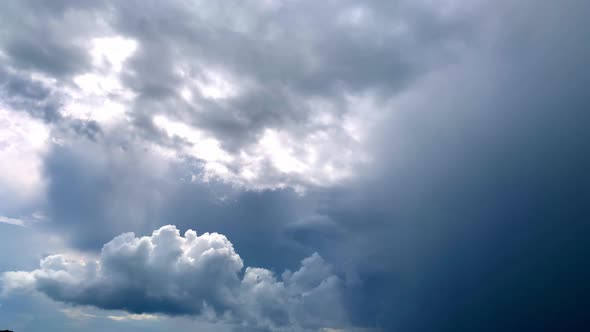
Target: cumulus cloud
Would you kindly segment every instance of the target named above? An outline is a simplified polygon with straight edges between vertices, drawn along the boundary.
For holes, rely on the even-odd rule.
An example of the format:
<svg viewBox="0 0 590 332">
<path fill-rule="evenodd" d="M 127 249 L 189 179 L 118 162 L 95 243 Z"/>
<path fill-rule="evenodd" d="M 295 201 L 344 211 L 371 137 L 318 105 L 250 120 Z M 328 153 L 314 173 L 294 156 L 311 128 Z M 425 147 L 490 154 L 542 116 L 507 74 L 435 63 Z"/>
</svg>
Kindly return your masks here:
<svg viewBox="0 0 590 332">
<path fill-rule="evenodd" d="M 19 290 L 36 290 L 57 301 L 80 305 L 89 305 L 104 309 L 123 310 L 133 314 L 196 315 L 211 320 L 224 320 L 242 325 L 274 329 L 299 329 L 343 326 L 348 323 L 341 299 L 341 279 L 333 273 L 330 267 L 317 252 L 302 261 L 300 269 L 294 272 L 287 270 L 280 277 L 268 269 L 249 267 L 242 273 L 243 261 L 235 251 L 232 244 L 224 235 L 216 233 L 206 233 L 199 235 L 193 230 L 187 230 L 183 237 L 175 226 L 167 225 L 157 230 L 150 236 L 137 237 L 132 233 L 123 234 L 104 245 L 99 257 L 69 257 L 65 255 L 51 255 L 41 260 L 40 268 L 29 272 L 23 271 L 5 272 L 2 276 L 3 294 Z"/>
</svg>

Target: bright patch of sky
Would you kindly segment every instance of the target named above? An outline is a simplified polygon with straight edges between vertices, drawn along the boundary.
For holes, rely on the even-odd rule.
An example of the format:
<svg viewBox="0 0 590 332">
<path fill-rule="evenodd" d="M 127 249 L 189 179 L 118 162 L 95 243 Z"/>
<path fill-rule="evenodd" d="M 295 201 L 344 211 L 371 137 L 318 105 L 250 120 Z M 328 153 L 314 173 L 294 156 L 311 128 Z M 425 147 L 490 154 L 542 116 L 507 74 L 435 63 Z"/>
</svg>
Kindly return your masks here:
<svg viewBox="0 0 590 332">
<path fill-rule="evenodd" d="M 93 70 L 73 77 L 75 88 L 66 89 L 68 97 L 61 115 L 84 120 L 93 120 L 105 126 L 109 126 L 125 120 L 130 104 L 134 97 L 134 93 L 123 85 L 119 79 L 124 67 L 124 62 L 137 50 L 137 44 L 134 40 L 124 38 L 119 36 L 92 39 L 89 51 L 92 59 Z"/>
<path fill-rule="evenodd" d="M 0 196 L 1 206 L 11 201 L 15 206 L 23 205 L 32 200 L 38 199 L 44 187 L 42 172 L 42 157 L 48 148 L 49 128 L 39 120 L 33 118 L 26 113 L 15 111 L 0 107 L 0 160 L 5 161 L 0 163 Z"/>
</svg>

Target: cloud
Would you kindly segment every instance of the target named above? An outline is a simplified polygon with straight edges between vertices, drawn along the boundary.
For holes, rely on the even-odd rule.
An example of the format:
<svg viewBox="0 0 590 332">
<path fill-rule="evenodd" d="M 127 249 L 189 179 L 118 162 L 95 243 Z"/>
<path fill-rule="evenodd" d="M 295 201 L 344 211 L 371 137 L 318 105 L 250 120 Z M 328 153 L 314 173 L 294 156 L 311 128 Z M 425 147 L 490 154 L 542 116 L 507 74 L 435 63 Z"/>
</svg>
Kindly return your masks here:
<svg viewBox="0 0 590 332">
<path fill-rule="evenodd" d="M 341 302 L 341 279 L 332 273 L 330 266 L 316 253 L 302 261 L 300 269 L 294 272 L 285 271 L 280 278 L 268 269 L 247 267 L 241 278 L 243 263 L 230 241 L 223 235 L 216 233 L 206 233 L 199 235 L 189 229 L 182 237 L 175 226 L 167 225 L 155 231 L 151 236 L 137 237 L 132 233 L 123 234 L 105 244 L 98 258 L 86 257 L 73 258 L 62 255 L 51 255 L 41 260 L 39 269 L 28 272 L 20 271 L 2 273 L 3 294 L 19 290 L 36 290 L 57 301 L 80 305 L 91 305 L 103 309 L 124 310 L 135 315 L 112 319 L 142 319 L 156 313 L 171 315 L 195 315 L 214 320 L 223 320 L 248 326 L 285 329 L 295 329 L 343 326 L 347 324 L 345 312 Z"/>
<path fill-rule="evenodd" d="M 64 1 L 54 4 L 45 4 L 35 0 L 11 4 L 2 4 L 2 28 L 9 29 L 12 33 L 0 35 L 0 43 L 6 64 L 16 69 L 45 74 L 58 79 L 66 79 L 72 74 L 84 70 L 89 67 L 90 59 L 83 46 L 85 41 L 88 36 L 104 28 L 94 14 L 94 10 L 102 6 L 99 2 L 82 1 L 78 2 Z"/>
<path fill-rule="evenodd" d="M 198 227 L 202 232 L 220 232 L 229 237 L 244 260 L 256 266 L 272 266 L 280 270 L 294 266 L 300 259 L 317 251 L 324 253 L 324 248 L 304 247 L 294 247 L 281 232 L 283 225 L 302 218 L 313 210 L 312 192 L 302 196 L 288 189 L 271 191 L 243 191 L 212 181 L 208 183 L 192 182 L 192 175 L 198 172 L 200 166 L 195 162 L 181 163 L 176 161 L 163 159 L 147 144 L 136 143 L 121 148 L 106 136 L 95 140 L 80 138 L 69 144 L 53 145 L 45 159 L 44 175 L 49 179 L 47 189 L 46 222 L 35 225 L 46 231 L 62 236 L 76 249 L 99 251 L 102 245 L 120 233 L 131 230 L 139 234 L 144 234 L 165 224 L 167 220 L 175 220 L 175 224 L 182 229 Z"/>
<path fill-rule="evenodd" d="M 489 15 L 498 19 L 481 38 L 479 47 L 466 51 L 460 62 L 429 75 L 395 98 L 392 105 L 396 110 L 375 129 L 377 139 L 372 146 L 372 154 L 381 156 L 357 185 L 329 191 L 320 210 L 349 232 L 344 244 L 334 243 L 343 261 L 329 257 L 334 266 L 353 266 L 363 285 L 350 296 L 350 303 L 360 303 L 353 311 L 358 318 L 389 330 L 411 331 L 430 330 L 473 331 L 565 329 L 575 331 L 585 326 L 583 307 L 588 303 L 588 288 L 578 287 L 590 274 L 590 268 L 578 263 L 585 259 L 590 246 L 584 239 L 589 231 L 588 217 L 590 210 L 586 201 L 590 194 L 587 145 L 590 140 L 589 113 L 590 98 L 583 88 L 588 83 L 588 63 L 587 23 L 584 18 L 590 7 L 583 1 L 567 1 L 558 5 L 526 1 L 508 6 L 492 7 Z"/>
<path fill-rule="evenodd" d="M 156 315 L 144 314 L 129 314 L 125 315 L 110 315 L 106 318 L 117 321 L 130 320 L 146 320 L 150 321 L 151 320 L 156 320 L 160 318 Z"/>
<path fill-rule="evenodd" d="M 364 152 L 365 137 L 377 120 L 375 115 L 387 107 L 383 102 L 430 68 L 445 63 L 443 55 L 453 56 L 445 43 L 455 41 L 460 44 L 468 39 L 452 25 L 459 24 L 451 14 L 444 18 L 434 9 L 420 5 L 415 8 L 405 1 L 390 6 L 380 3 L 362 6 L 347 1 L 337 4 L 303 1 L 276 3 L 269 7 L 252 2 L 242 2 L 237 6 L 201 3 L 193 7 L 181 2 L 172 2 L 162 7 L 138 7 L 132 3 L 119 7 L 112 24 L 116 30 L 135 39 L 140 45 L 136 55 L 128 61 L 127 86 L 137 93 L 136 106 L 146 120 L 167 133 L 186 140 L 186 148 L 176 152 L 204 160 L 204 178 L 213 178 L 248 189 L 272 189 L 288 187 L 301 191 L 308 187 L 339 185 L 355 177 L 357 169 L 370 159 Z M 436 49 L 442 56 L 436 59 L 416 58 L 416 54 L 426 48 Z M 346 14 L 353 11 L 353 24 L 343 24 L 334 13 Z M 432 26 L 420 29 L 421 17 L 434 18 Z M 175 18 L 156 21 L 144 19 L 153 16 Z M 183 124 L 187 130 L 173 130 L 173 124 Z M 210 155 L 223 155 L 229 158 L 211 160 Z"/>
<path fill-rule="evenodd" d="M 0 163 L 0 208 L 4 214 L 12 214 L 35 206 L 43 197 L 43 192 L 46 183 L 43 177 L 43 158 L 49 147 L 49 129 L 40 121 L 27 114 L 4 108 L 0 102 L 0 159 L 5 162 Z"/>
<path fill-rule="evenodd" d="M 458 28 L 474 19 L 468 15 L 458 15 L 455 6 L 440 10 L 426 4 L 403 1 L 388 5 L 387 1 L 361 5 L 348 0 L 341 3 L 305 1 L 269 2 L 241 1 L 234 4 L 192 3 L 174 1 L 146 6 L 141 2 L 61 2 L 57 6 L 28 1 L 17 4 L 3 4 L 2 25 L 9 33 L 0 36 L 0 54 L 7 83 L 3 87 L 2 97 L 25 111 L 66 128 L 84 128 L 89 124 L 100 129 L 89 131 L 81 129 L 79 133 L 94 136 L 96 131 L 121 138 L 121 144 L 136 144 L 125 141 L 131 137 L 159 146 L 163 157 L 199 160 L 204 166 L 195 178 L 205 181 L 215 180 L 249 190 L 289 188 L 302 192 L 309 188 L 340 185 L 355 178 L 359 168 L 372 160 L 366 152 L 367 136 L 387 105 L 386 101 L 426 72 L 448 63 L 456 55 L 452 45 L 469 43 L 471 36 Z M 438 57 L 418 56 L 436 52 Z"/>
<path fill-rule="evenodd" d="M 52 90 L 50 85 L 39 77 L 35 77 L 35 75 L 27 75 L 27 72 L 16 71 L 12 69 L 2 67 L 0 70 L 0 97 L 4 106 L 17 111 L 26 112 L 34 117 L 42 119 L 47 122 L 57 121 L 60 116 L 59 109 L 61 100 L 59 92 Z"/>
<path fill-rule="evenodd" d="M 25 119 L 51 128 L 50 139 L 57 141 L 46 153 L 24 152 L 44 177 L 48 222 L 39 226 L 68 237 L 74 247 L 92 251 L 127 229 L 143 235 L 171 219 L 180 227 L 225 233 L 248 265 L 285 269 L 317 250 L 351 286 L 341 292 L 352 325 L 382 327 L 386 330 L 559 330 L 585 321 L 586 290 L 579 287 L 590 275 L 584 261 L 588 248 L 588 168 L 588 60 L 590 56 L 586 18 L 590 8 L 584 0 L 546 1 L 373 1 L 367 4 L 345 1 L 240 1 L 239 6 L 209 2 L 123 3 L 89 6 L 77 1 L 0 3 L 3 33 L 0 43 L 2 101 L 7 104 L 6 120 L 25 113 Z M 248 268 L 237 273 L 236 297 L 256 309 L 250 312 L 228 309 L 235 319 L 250 325 L 269 325 L 306 318 L 306 312 L 274 309 L 277 304 L 290 304 L 290 273 L 279 277 L 266 269 Z M 112 42 L 128 50 L 116 58 L 104 57 Z M 211 305 L 200 315 L 222 319 Z M 77 99 L 80 112 L 68 112 L 65 106 Z M 30 214 L 2 210 L 2 214 L 14 218 Z M 6 193 L 0 203 L 4 210 L 13 196 Z M 7 166 L 7 179 L 20 168 Z M 321 318 L 311 316 L 308 320 L 321 325 Z M 314 309 L 313 296 L 306 305 Z M 20 266 L 10 270 L 31 270 Z"/>
<path fill-rule="evenodd" d="M 24 226 L 25 224 L 25 223 L 22 219 L 12 218 L 0 215 L 0 223 L 4 223 L 12 225 L 20 226 Z"/>
<path fill-rule="evenodd" d="M 60 310 L 66 316 L 71 319 L 78 320 L 104 318 L 115 321 L 152 321 L 160 319 L 160 317 L 156 315 L 148 314 L 130 314 L 108 315 L 104 316 L 99 313 L 90 313 L 85 311 L 80 308 L 73 307 L 73 308 L 68 307 Z"/>
</svg>

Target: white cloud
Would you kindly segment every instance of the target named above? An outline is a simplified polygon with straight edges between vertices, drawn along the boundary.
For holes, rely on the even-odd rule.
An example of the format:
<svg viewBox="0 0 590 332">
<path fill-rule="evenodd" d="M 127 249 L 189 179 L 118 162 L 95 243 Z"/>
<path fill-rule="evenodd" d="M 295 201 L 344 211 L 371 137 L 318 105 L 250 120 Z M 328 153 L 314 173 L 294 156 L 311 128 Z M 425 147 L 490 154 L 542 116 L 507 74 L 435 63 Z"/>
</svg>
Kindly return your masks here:
<svg viewBox="0 0 590 332">
<path fill-rule="evenodd" d="M 204 163 L 202 179 L 206 181 L 214 179 L 239 187 L 252 190 L 274 189 L 288 187 L 303 191 L 310 186 L 318 186 L 322 187 L 340 184 L 353 178 L 360 166 L 369 162 L 371 158 L 365 151 L 365 143 L 372 127 L 378 120 L 378 109 L 372 96 L 348 96 L 346 106 L 351 110 L 341 117 L 335 105 L 326 100 L 309 100 L 307 105 L 315 114 L 306 125 L 284 128 L 266 128 L 253 143 L 243 145 L 239 150 L 231 151 L 225 149 L 218 138 L 196 127 L 160 114 L 153 117 L 153 123 L 171 137 L 183 138 L 188 144 L 183 148 L 172 150 L 163 147 L 162 152 L 167 158 L 174 154 L 178 158 L 189 156 L 199 159 Z"/>
<path fill-rule="evenodd" d="M 238 86 L 232 83 L 233 79 L 226 74 L 220 71 L 204 70 L 201 79 L 195 81 L 195 84 L 200 92 L 205 98 L 220 99 L 228 98 L 237 96 L 239 92 Z"/>
<path fill-rule="evenodd" d="M 0 223 L 4 223 L 19 226 L 24 226 L 25 224 L 25 223 L 22 219 L 12 218 L 0 215 Z"/>
<path fill-rule="evenodd" d="M 107 316 L 107 318 L 112 320 L 119 321 L 131 320 L 135 321 L 148 320 L 158 320 L 160 316 L 148 314 L 126 314 L 124 315 L 111 315 Z"/>
<path fill-rule="evenodd" d="M 20 271 L 4 273 L 1 277 L 4 295 L 17 290 L 37 290 L 58 301 L 82 305 L 91 305 L 104 309 L 125 310 L 131 314 L 107 317 L 116 320 L 135 320 L 156 319 L 155 313 L 174 315 L 197 315 L 206 318 L 268 328 L 304 328 L 337 327 L 346 324 L 346 317 L 340 298 L 341 280 L 333 274 L 329 266 L 317 253 L 303 260 L 301 268 L 294 272 L 286 271 L 279 279 L 271 270 L 248 267 L 240 278 L 243 263 L 230 241 L 223 235 L 216 233 L 205 233 L 200 235 L 189 229 L 182 237 L 176 227 L 168 225 L 154 231 L 151 236 L 137 237 L 132 233 L 123 234 L 105 244 L 98 259 L 82 256 L 74 258 L 63 255 L 48 256 L 41 261 L 39 269 L 29 272 Z"/>
<path fill-rule="evenodd" d="M 185 140 L 192 145 L 183 152 L 211 163 L 227 161 L 231 161 L 232 157 L 225 151 L 221 147 L 220 142 L 195 128 L 181 122 L 171 120 L 162 114 L 154 117 L 154 124 L 165 131 L 169 136 L 177 136 Z"/>
<path fill-rule="evenodd" d="M 60 310 L 64 315 L 71 319 L 78 320 L 92 318 L 98 318 L 99 316 L 92 314 L 86 312 L 81 309 L 77 308 L 65 308 Z"/>
<path fill-rule="evenodd" d="M 137 50 L 137 42 L 131 39 L 124 38 L 120 36 L 110 37 L 94 38 L 92 41 L 92 47 L 90 51 L 94 65 L 100 68 L 110 68 L 117 73 L 121 71 L 124 61 L 132 55 Z"/>
<path fill-rule="evenodd" d="M 42 158 L 48 147 L 49 128 L 40 121 L 31 117 L 27 113 L 14 111 L 4 108 L 0 107 L 0 161 L 0 204 L 5 210 L 14 209 L 38 199 L 42 196 L 45 184 L 42 172 Z"/>
<path fill-rule="evenodd" d="M 72 78 L 76 88 L 63 88 L 65 102 L 60 114 L 68 117 L 85 120 L 94 120 L 105 126 L 113 125 L 125 120 L 135 95 L 132 91 L 124 86 L 121 81 L 124 62 L 137 50 L 137 42 L 120 36 L 92 38 L 88 51 L 92 59 L 92 70 L 88 72 L 79 74 Z"/>
<path fill-rule="evenodd" d="M 95 309 L 90 311 L 77 307 L 68 307 L 68 308 L 59 309 L 64 315 L 71 319 L 75 320 L 98 319 L 107 319 L 115 321 L 150 321 L 159 320 L 161 317 L 157 315 L 147 314 L 131 314 L 127 313 L 119 314 L 103 315 L 100 311 Z"/>
</svg>

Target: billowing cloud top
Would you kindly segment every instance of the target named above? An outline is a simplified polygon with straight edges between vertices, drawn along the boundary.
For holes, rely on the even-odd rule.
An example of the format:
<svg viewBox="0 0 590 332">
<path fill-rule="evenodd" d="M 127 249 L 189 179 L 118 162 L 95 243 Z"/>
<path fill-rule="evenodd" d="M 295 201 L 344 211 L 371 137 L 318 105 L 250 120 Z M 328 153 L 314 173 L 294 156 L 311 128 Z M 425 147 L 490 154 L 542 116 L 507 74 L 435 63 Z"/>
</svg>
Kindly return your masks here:
<svg viewBox="0 0 590 332">
<path fill-rule="evenodd" d="M 300 329 L 343 326 L 346 322 L 346 315 L 341 302 L 341 280 L 333 274 L 329 265 L 316 253 L 303 260 L 300 269 L 294 272 L 285 271 L 280 278 L 268 269 L 247 267 L 242 276 L 243 262 L 228 239 L 223 235 L 216 233 L 205 233 L 199 236 L 191 229 L 181 236 L 177 228 L 169 225 L 154 231 L 151 236 L 137 237 L 132 233 L 123 234 L 104 245 L 98 260 L 87 257 L 70 258 L 63 255 L 51 255 L 41 260 L 39 269 L 29 272 L 7 272 L 2 275 L 3 294 L 18 290 L 37 290 L 58 301 L 80 305 L 90 305 L 104 309 L 117 309 L 139 314 L 148 313 L 161 313 L 171 315 L 198 315 L 207 319 L 224 320 L 249 326 L 279 329 Z"/>
</svg>

